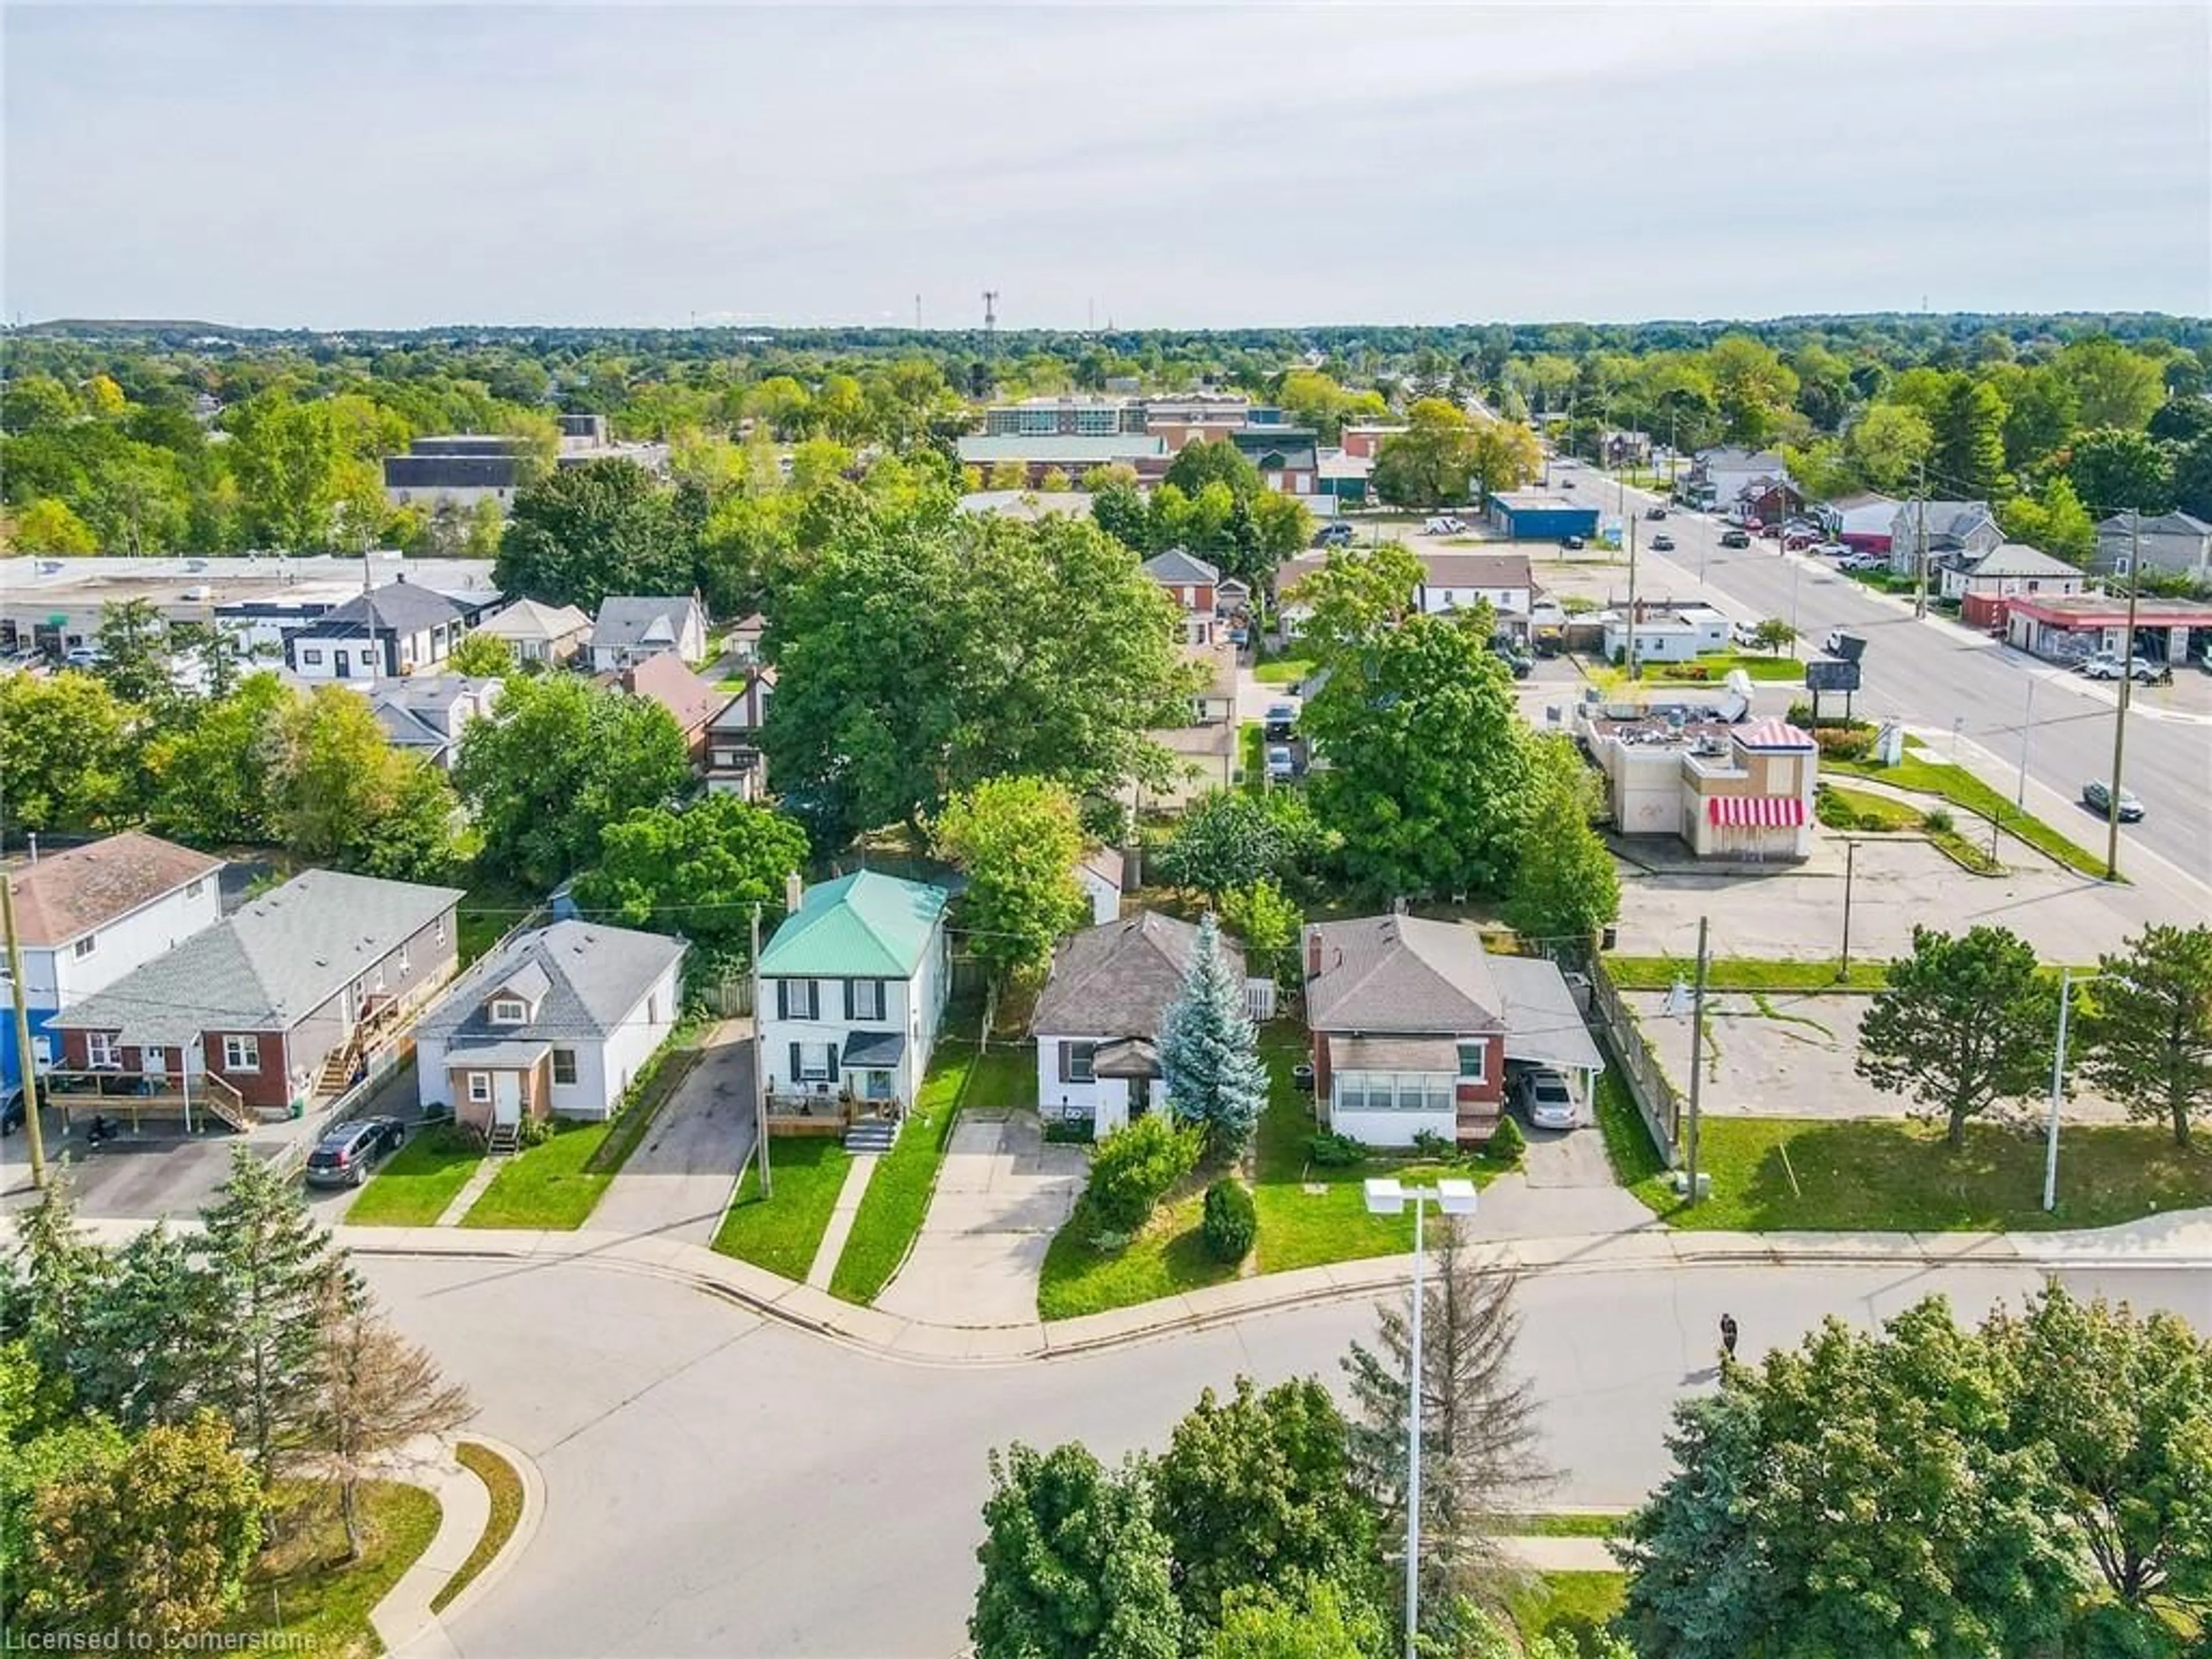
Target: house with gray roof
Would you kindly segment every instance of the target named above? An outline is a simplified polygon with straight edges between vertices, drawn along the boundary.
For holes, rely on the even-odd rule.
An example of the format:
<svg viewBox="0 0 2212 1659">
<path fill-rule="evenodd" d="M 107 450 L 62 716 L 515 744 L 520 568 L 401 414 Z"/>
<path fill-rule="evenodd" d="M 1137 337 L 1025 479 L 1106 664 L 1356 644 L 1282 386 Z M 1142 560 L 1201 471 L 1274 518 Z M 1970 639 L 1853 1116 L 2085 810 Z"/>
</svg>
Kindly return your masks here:
<svg viewBox="0 0 2212 1659">
<path fill-rule="evenodd" d="M 473 720 L 489 714 L 504 683 L 500 678 L 441 674 L 378 681 L 361 688 L 392 746 L 419 755 L 441 769 L 450 769 L 463 729 Z"/>
<path fill-rule="evenodd" d="M 403 1035 L 416 1012 L 452 977 L 457 964 L 459 890 L 386 880 L 328 870 L 311 870 L 274 889 L 58 1015 L 52 1027 L 63 1036 L 64 1066 L 81 1079 L 178 1077 L 211 1103 L 270 1117 L 307 1109 L 341 1094 L 378 1052 Z"/>
<path fill-rule="evenodd" d="M 608 1117 L 652 1054 L 666 1041 L 680 1014 L 680 968 L 687 946 L 677 938 L 580 920 L 563 920 L 520 934 L 471 966 L 416 1022 L 416 1080 L 422 1104 L 451 1103 L 457 1118 L 492 1135 L 548 1114 L 587 1120 Z"/>
<path fill-rule="evenodd" d="M 758 967 L 762 1067 L 774 1127 L 836 1133 L 860 1117 L 896 1122 L 916 1097 L 939 1030 L 951 982 L 945 911 L 949 896 L 945 888 L 864 870 L 806 888 L 761 953 Z"/>
<path fill-rule="evenodd" d="M 1186 646 L 1204 647 L 1213 641 L 1220 571 L 1217 566 L 1178 547 L 1155 555 L 1143 562 L 1139 569 L 1165 591 L 1183 614 L 1182 638 Z"/>
<path fill-rule="evenodd" d="M 1304 940 L 1307 1019 L 1310 1032 L 1316 1115 L 1328 1128 L 1372 1146 L 1405 1146 L 1427 1133 L 1466 1145 L 1486 1141 L 1504 1110 L 1510 1073 L 1533 1066 L 1565 1073 L 1588 1109 L 1590 1085 L 1604 1064 L 1559 969 L 1547 959 L 1490 955 L 1475 929 L 1459 924 L 1390 914 L 1308 926 Z"/>
<path fill-rule="evenodd" d="M 1971 626 L 2002 628 L 2005 623 L 2007 600 L 2027 594 L 2074 595 L 2084 591 L 2085 575 L 2077 567 L 2023 544 L 2005 542 L 1985 552 L 1947 554 L 1934 567 L 1942 597 L 1961 603 L 1961 620 Z"/>
<path fill-rule="evenodd" d="M 1161 1103 L 1158 1035 L 1165 1013 L 1180 992 L 1194 950 L 1199 928 L 1190 923 L 1148 910 L 1072 934 L 1059 945 L 1033 1013 L 1040 1109 L 1048 1117 L 1090 1121 L 1097 1135 L 1110 1133 Z M 1244 972 L 1242 950 L 1224 937 L 1220 946 L 1240 978 Z"/>
<path fill-rule="evenodd" d="M 1909 501 L 1899 504 L 1892 521 L 1889 548 L 1891 572 L 1909 577 L 1916 573 L 1921 548 L 1924 545 L 1931 573 L 1937 569 L 1947 556 L 1978 556 L 1993 550 L 2006 539 L 1987 501 Z"/>
<path fill-rule="evenodd" d="M 707 653 L 707 617 L 696 597 L 609 597 L 603 600 L 590 635 L 591 665 L 596 673 L 617 672 L 656 655 L 672 653 L 688 664 L 700 663 Z"/>
<path fill-rule="evenodd" d="M 2176 511 L 2157 515 L 2142 515 L 2139 526 L 2134 514 L 2123 513 L 2099 521 L 2093 568 L 2102 574 L 2125 576 L 2138 564 L 2147 571 L 2190 576 L 2201 587 L 2212 588 L 2212 525 L 2187 513 Z"/>
<path fill-rule="evenodd" d="M 285 663 L 299 678 L 307 681 L 362 680 L 441 671 L 449 653 L 480 615 L 501 602 L 497 593 L 453 597 L 403 578 L 340 604 L 284 637 Z"/>
<path fill-rule="evenodd" d="M 583 647 L 592 629 L 592 618 L 573 605 L 553 606 L 525 598 L 481 621 L 474 631 L 495 638 L 506 644 L 518 663 L 541 662 L 552 665 L 562 665 Z"/>
</svg>

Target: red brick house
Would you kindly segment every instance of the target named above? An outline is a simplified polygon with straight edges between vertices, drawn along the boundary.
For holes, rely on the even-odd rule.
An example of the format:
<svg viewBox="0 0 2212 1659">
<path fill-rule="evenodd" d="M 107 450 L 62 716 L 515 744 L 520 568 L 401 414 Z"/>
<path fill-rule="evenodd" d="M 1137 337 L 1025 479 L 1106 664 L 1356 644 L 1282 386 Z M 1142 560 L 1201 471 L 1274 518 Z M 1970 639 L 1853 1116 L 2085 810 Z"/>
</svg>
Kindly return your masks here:
<svg viewBox="0 0 2212 1659">
<path fill-rule="evenodd" d="M 161 1109 L 182 1096 L 233 1121 L 279 1117 L 341 1094 L 376 1050 L 404 1033 L 415 1013 L 453 975 L 458 962 L 457 908 L 462 891 L 319 870 L 298 876 L 61 1013 L 52 1024 L 62 1042 L 55 1102 L 67 1109 Z"/>
</svg>

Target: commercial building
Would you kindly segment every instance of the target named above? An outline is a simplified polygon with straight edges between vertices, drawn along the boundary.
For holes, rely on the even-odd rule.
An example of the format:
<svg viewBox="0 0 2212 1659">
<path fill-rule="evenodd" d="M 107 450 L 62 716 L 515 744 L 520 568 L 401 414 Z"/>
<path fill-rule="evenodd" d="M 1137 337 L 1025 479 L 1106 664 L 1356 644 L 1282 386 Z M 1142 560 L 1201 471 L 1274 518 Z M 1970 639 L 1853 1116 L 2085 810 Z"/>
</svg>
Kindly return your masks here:
<svg viewBox="0 0 2212 1659">
<path fill-rule="evenodd" d="M 2051 661 L 2071 664 L 2098 653 L 2124 653 L 2129 605 L 2126 593 L 2019 597 L 2008 601 L 2005 635 L 2010 644 Z M 2133 653 L 2154 660 L 2175 665 L 2204 657 L 2212 646 L 2212 599 L 2188 600 L 2144 596 L 2137 599 Z"/>
<path fill-rule="evenodd" d="M 1754 861 L 1805 859 L 1810 853 L 1819 750 L 1809 734 L 1778 718 L 1739 726 L 1722 718 L 1716 704 L 1695 703 L 1674 706 L 1600 703 L 1577 708 L 1576 738 L 1605 776 L 1615 830 L 1624 836 L 1651 836 L 1679 838 L 1698 857 Z"/>
<path fill-rule="evenodd" d="M 1488 520 L 1499 533 L 1512 540 L 1558 540 L 1570 536 L 1593 537 L 1597 533 L 1599 513 L 1595 506 L 1586 506 L 1561 495 L 1534 489 L 1493 493 L 1486 509 Z"/>
</svg>

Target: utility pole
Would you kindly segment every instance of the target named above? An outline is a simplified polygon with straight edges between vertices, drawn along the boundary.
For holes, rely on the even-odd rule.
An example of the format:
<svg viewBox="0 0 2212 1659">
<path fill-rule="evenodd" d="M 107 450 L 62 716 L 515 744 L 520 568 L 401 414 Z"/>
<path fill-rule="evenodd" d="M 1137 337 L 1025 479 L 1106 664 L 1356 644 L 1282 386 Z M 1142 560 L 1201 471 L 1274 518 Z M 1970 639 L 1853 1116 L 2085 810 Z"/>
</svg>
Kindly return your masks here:
<svg viewBox="0 0 2212 1659">
<path fill-rule="evenodd" d="M 2141 510 L 2139 506 L 2130 512 L 2130 586 L 2125 631 L 2119 656 L 2121 668 L 2115 726 L 2112 770 L 2108 802 L 2108 838 L 2106 880 L 2117 880 L 2122 779 L 2126 721 L 2131 701 L 2141 566 L 2140 536 Z"/>
<path fill-rule="evenodd" d="M 1916 555 L 1915 558 L 1916 591 L 1914 613 L 1915 618 L 1924 618 L 1927 613 L 1928 601 L 1928 571 L 1926 523 L 1926 487 L 1925 462 L 1919 465 L 1917 507 Z"/>
<path fill-rule="evenodd" d="M 764 1014 L 761 996 L 762 982 L 760 975 L 762 903 L 756 900 L 750 919 L 750 972 L 753 1033 L 754 1092 L 757 1167 L 763 1200 L 773 1196 L 766 1107 L 767 1092 L 763 1031 Z"/>
<path fill-rule="evenodd" d="M 2024 798 L 2028 764 L 2033 693 L 2035 687 L 2035 681 L 2032 670 L 2027 678 L 2026 700 L 2021 733 L 2021 755 L 2015 798 L 2016 808 L 2024 812 Z"/>
<path fill-rule="evenodd" d="M 1855 868 L 1856 838 L 1846 838 L 1846 881 L 1844 896 L 1842 937 L 1838 979 L 1838 983 L 1847 982 L 1850 962 L 1850 925 Z"/>
<path fill-rule="evenodd" d="M 31 1170 L 34 1186 L 42 1189 L 48 1184 L 40 1121 L 37 1073 L 32 1048 L 24 971 L 12 900 L 12 879 L 5 871 L 0 869 L 0 928 L 4 928 L 6 958 L 10 979 L 17 1053 L 21 1076 Z"/>
<path fill-rule="evenodd" d="M 1705 1004 L 1708 970 L 1708 917 L 1700 916 L 1692 1006 L 1693 1034 L 1688 1105 L 1688 1127 L 1686 1139 L 1687 1204 L 1693 1207 L 1698 1201 L 1698 1142 L 1702 1072 L 1704 1068 Z"/>
<path fill-rule="evenodd" d="M 1640 665 L 1637 650 L 1638 567 L 1636 520 L 1626 516 L 1624 510 L 1624 520 L 1628 544 L 1628 585 L 1626 655 L 1629 677 L 1632 681 L 1640 680 Z"/>
</svg>

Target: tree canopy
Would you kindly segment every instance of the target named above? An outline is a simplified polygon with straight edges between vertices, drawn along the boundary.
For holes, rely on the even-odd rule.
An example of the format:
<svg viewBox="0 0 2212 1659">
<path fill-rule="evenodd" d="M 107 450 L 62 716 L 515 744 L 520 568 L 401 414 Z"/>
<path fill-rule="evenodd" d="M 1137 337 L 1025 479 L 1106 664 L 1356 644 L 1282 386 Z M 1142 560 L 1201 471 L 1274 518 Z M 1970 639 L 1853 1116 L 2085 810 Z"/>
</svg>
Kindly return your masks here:
<svg viewBox="0 0 2212 1659">
<path fill-rule="evenodd" d="M 641 806 L 601 829 L 599 862 L 576 878 L 573 892 L 579 908 L 628 927 L 673 933 L 714 949 L 734 949 L 749 938 L 756 905 L 771 927 L 782 908 L 787 875 L 804 870 L 809 852 L 805 835 L 798 824 L 769 809 L 726 794 L 709 794 L 680 809 L 666 805 Z"/>
<path fill-rule="evenodd" d="M 2055 1038 L 2056 988 L 2039 976 L 2033 948 L 2003 927 L 1979 924 L 1957 937 L 1923 926 L 1913 928 L 1913 953 L 1891 963 L 1886 988 L 1874 999 L 1862 1023 L 1856 1070 L 1881 1089 L 1906 1092 L 1946 1121 L 1948 1143 L 1954 1151 L 1964 1146 L 1966 1124 L 2000 1100 L 2030 1095 L 2045 1081 Z"/>
</svg>

